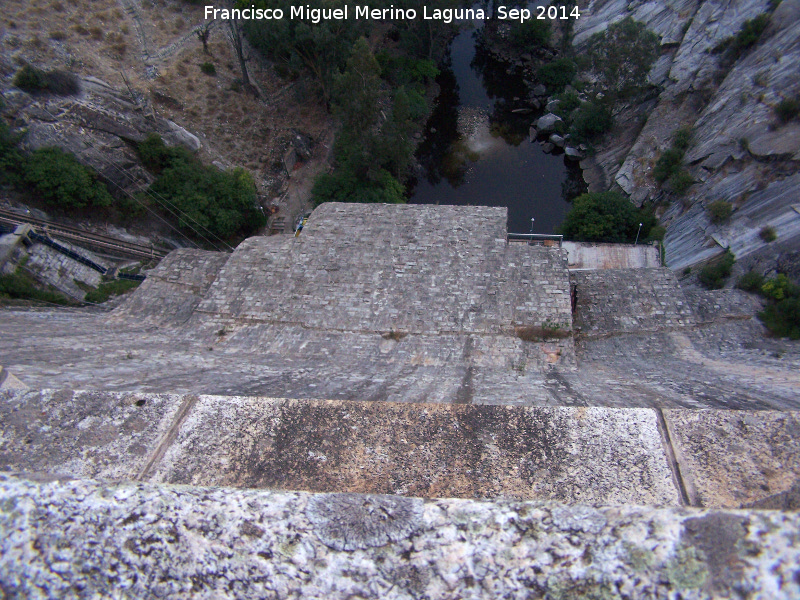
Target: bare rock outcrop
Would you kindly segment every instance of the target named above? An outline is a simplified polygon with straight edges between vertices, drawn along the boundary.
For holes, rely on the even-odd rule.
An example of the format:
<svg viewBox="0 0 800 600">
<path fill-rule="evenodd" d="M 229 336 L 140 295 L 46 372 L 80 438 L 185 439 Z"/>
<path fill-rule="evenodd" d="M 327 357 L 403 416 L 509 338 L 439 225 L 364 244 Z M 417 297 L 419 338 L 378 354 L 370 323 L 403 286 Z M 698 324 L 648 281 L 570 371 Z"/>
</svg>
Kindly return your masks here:
<svg viewBox="0 0 800 600">
<path fill-rule="evenodd" d="M 800 66 L 800 30 L 795 26 L 800 7 L 799 0 L 785 0 L 775 9 L 758 43 L 735 61 L 713 52 L 715 47 L 738 33 L 745 22 L 769 11 L 766 0 L 713 0 L 708 2 L 680 1 L 659 4 L 610 1 L 592 3 L 576 24 L 575 42 L 579 47 L 589 36 L 630 15 L 660 35 L 664 53 L 651 71 L 650 80 L 662 86 L 658 100 L 646 113 L 646 121 L 640 127 L 630 115 L 637 112 L 637 107 L 625 107 L 618 116 L 619 128 L 630 133 L 612 136 L 596 156 L 582 164 L 588 178 L 597 187 L 620 186 L 636 203 L 669 198 L 653 178 L 653 168 L 660 154 L 669 147 L 675 130 L 688 126 L 694 134 L 684 164 L 696 182 L 680 202 L 673 202 L 664 215 L 667 228 L 666 257 L 671 268 L 680 268 L 708 259 L 730 245 L 738 258 L 775 249 L 756 235 L 764 226 L 775 227 L 781 251 L 795 251 L 800 244 L 800 217 L 787 198 L 800 192 L 800 181 L 791 177 L 800 165 L 800 122 L 780 122 L 774 109 L 782 100 L 796 97 L 800 89 L 796 74 Z M 704 208 L 717 199 L 733 203 L 735 211 L 730 223 L 712 225 Z"/>
<path fill-rule="evenodd" d="M 118 91 L 99 79 L 88 77 L 81 82 L 81 94 L 72 96 L 32 95 L 15 89 L 5 94 L 11 113 L 15 117 L 18 128 L 25 131 L 22 147 L 30 152 L 43 147 L 54 146 L 73 154 L 83 164 L 96 170 L 109 185 L 110 192 L 118 194 L 140 191 L 152 182 L 152 177 L 142 166 L 135 151 L 135 144 L 145 140 L 149 134 L 159 134 L 168 146 L 182 145 L 195 153 L 203 147 L 198 137 L 170 120 L 160 117 L 145 103 L 131 94 Z"/>
</svg>

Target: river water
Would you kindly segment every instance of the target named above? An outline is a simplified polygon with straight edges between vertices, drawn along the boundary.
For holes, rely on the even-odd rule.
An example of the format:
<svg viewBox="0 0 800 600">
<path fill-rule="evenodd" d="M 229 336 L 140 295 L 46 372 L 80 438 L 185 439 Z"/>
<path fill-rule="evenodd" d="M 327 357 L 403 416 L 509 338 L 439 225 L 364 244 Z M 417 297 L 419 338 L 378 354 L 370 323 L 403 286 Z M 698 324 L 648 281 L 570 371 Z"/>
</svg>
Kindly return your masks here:
<svg viewBox="0 0 800 600">
<path fill-rule="evenodd" d="M 424 171 L 418 175 L 409 203 L 502 206 L 508 207 L 508 231 L 518 233 L 530 233 L 532 224 L 534 233 L 553 233 L 561 223 L 569 206 L 562 198 L 562 187 L 569 174 L 563 157 L 545 153 L 539 143 L 530 143 L 527 130 L 537 114 L 516 115 L 512 110 L 528 107 L 524 100 L 528 93 L 520 76 L 507 74 L 503 66 L 490 59 L 476 45 L 478 31 L 483 24 L 476 23 L 474 28 L 463 31 L 453 40 L 450 51 L 450 64 L 437 79 L 441 92 L 417 154 Z"/>
</svg>

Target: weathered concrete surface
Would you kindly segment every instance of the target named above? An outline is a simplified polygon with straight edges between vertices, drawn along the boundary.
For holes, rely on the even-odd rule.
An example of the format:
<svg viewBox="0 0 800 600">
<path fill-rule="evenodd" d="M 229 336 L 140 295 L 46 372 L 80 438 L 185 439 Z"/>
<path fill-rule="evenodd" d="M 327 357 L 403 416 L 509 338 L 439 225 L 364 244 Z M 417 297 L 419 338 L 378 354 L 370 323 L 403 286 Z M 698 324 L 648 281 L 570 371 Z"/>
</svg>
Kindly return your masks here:
<svg viewBox="0 0 800 600">
<path fill-rule="evenodd" d="M 714 511 L 633 507 L 595 508 L 534 502 L 438 500 L 377 496 L 329 495 L 147 485 L 111 485 L 85 480 L 38 481 L 8 474 L 0 475 L 0 577 L 5 595 L 32 598 L 105 596 L 167 598 L 379 598 L 383 599 L 574 598 L 641 599 L 751 597 L 790 599 L 800 595 L 799 560 L 800 514 L 771 511 Z"/>
<path fill-rule="evenodd" d="M 800 349 L 796 345 L 764 337 L 763 326 L 755 319 L 735 319 L 689 330 L 678 330 L 648 335 L 629 334 L 580 341 L 576 349 L 579 368 L 576 373 L 561 373 L 553 384 L 564 398 L 579 398 L 586 406 L 602 401 L 607 406 L 648 406 L 670 408 L 719 408 L 741 410 L 800 410 Z"/>
<path fill-rule="evenodd" d="M 179 249 L 171 253 L 160 262 L 158 266 L 147 274 L 147 278 L 130 298 L 107 318 L 106 322 L 110 324 L 119 324 L 130 322 L 152 325 L 180 324 L 186 321 L 191 315 L 216 277 L 219 271 L 229 258 L 230 254 L 190 249 Z"/>
<path fill-rule="evenodd" d="M 793 370 L 800 367 L 798 345 L 771 339 L 753 316 L 758 306 L 741 294 L 723 298 L 697 296 L 690 302 L 668 269 L 615 269 L 575 272 L 575 321 L 580 327 L 578 356 L 573 342 L 570 277 L 563 249 L 505 244 L 505 221 L 503 209 L 428 206 L 416 207 L 334 205 L 314 213 L 301 237 L 278 236 L 247 241 L 232 255 L 180 249 L 166 258 L 131 297 L 110 315 L 86 310 L 3 310 L 0 322 L 0 362 L 31 387 L 400 402 L 549 406 L 695 407 L 797 409 L 800 396 Z M 694 349 L 663 332 L 686 335 Z M 764 367 L 760 374 L 748 366 Z"/>
<path fill-rule="evenodd" d="M 666 269 L 608 269 L 588 271 L 573 271 L 570 276 L 575 288 L 576 306 L 575 329 L 583 336 L 598 336 L 632 332 L 656 331 L 667 328 L 684 327 L 694 324 L 694 318 L 672 272 Z"/>
<path fill-rule="evenodd" d="M 128 480 L 135 479 L 144 468 L 160 441 L 166 434 L 184 399 L 176 395 L 107 394 L 96 392 L 2 390 L 0 396 L 0 469 L 50 473 L 81 477 L 95 477 Z"/>
<path fill-rule="evenodd" d="M 432 497 L 511 497 L 593 504 L 677 504 L 679 500 L 664 453 L 654 411 L 644 409 L 544 408 L 268 400 L 261 398 L 226 398 L 202 396 L 154 473 L 154 481 L 200 485 L 231 485 L 239 487 L 265 487 L 297 490 L 384 493 Z"/>
<path fill-rule="evenodd" d="M 658 247 L 653 245 L 610 244 L 602 243 L 574 242 L 567 241 L 562 243 L 562 247 L 567 251 L 568 259 L 568 266 L 569 270 L 582 269 L 612 269 L 657 268 L 661 266 L 661 262 Z"/>
<path fill-rule="evenodd" d="M 222 485 L 330 492 L 388 493 L 434 497 L 511 497 L 581 503 L 678 505 L 680 501 L 663 447 L 655 412 L 647 409 L 557 408 L 400 404 L 205 396 L 146 395 L 97 392 L 1 392 L 0 469 L 127 480 L 141 478 L 161 482 L 201 485 Z"/>
<path fill-rule="evenodd" d="M 571 318 L 566 257 L 560 249 L 510 245 L 506 243 L 506 208 L 412 205 L 384 205 L 325 203 L 315 210 L 299 238 L 280 239 L 253 237 L 242 243 L 221 270 L 197 310 L 199 320 L 216 317 L 222 325 L 227 320 L 300 325 L 330 330 L 374 332 L 507 334 L 514 326 L 540 326 L 547 322 L 570 330 Z"/>
<path fill-rule="evenodd" d="M 57 391 L 0 391 L 0 469 L 121 480 L 147 480 L 161 483 L 264 488 L 321 492 L 383 493 L 429 497 L 497 498 L 505 497 L 603 505 L 643 504 L 736 507 L 789 491 L 800 478 L 800 423 L 797 412 L 664 410 L 561 407 L 514 407 L 375 403 L 245 397 L 193 396 Z"/>
<path fill-rule="evenodd" d="M 796 413 L 761 412 L 663 410 L 664 415 L 675 450 L 676 456 L 692 503 L 699 506 L 739 506 L 753 503 L 763 498 L 787 491 L 800 480 L 800 419 Z"/>
</svg>

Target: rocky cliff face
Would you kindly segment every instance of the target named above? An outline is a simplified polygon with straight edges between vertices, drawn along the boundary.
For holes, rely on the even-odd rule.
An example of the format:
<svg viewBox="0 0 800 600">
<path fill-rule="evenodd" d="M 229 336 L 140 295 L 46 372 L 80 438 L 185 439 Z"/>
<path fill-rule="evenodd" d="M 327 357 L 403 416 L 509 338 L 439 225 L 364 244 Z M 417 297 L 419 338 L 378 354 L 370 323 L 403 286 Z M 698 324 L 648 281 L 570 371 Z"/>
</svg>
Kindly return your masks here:
<svg viewBox="0 0 800 600">
<path fill-rule="evenodd" d="M 153 178 L 140 164 L 133 145 L 144 140 L 150 134 L 159 134 L 168 145 L 183 145 L 195 153 L 203 146 L 198 138 L 170 120 L 160 117 L 146 105 L 137 103 L 132 96 L 115 90 L 106 83 L 93 77 L 88 77 L 82 81 L 80 94 L 76 96 L 34 96 L 18 90 L 5 92 L 4 97 L 16 119 L 15 125 L 26 132 L 22 146 L 30 151 L 45 147 L 55 146 L 75 155 L 80 162 L 93 168 L 108 182 L 112 193 L 134 193 L 147 187 Z"/>
<path fill-rule="evenodd" d="M 662 218 L 668 226 L 665 242 L 667 263 L 675 270 L 713 257 L 729 246 L 738 259 L 765 260 L 773 267 L 778 257 L 795 256 L 800 248 L 800 209 L 797 204 L 800 178 L 795 175 L 800 165 L 800 121 L 783 123 L 775 116 L 775 108 L 782 99 L 796 98 L 800 90 L 800 28 L 796 26 L 800 11 L 800 0 L 784 0 L 776 9 L 758 43 L 733 63 L 727 64 L 711 50 L 722 41 L 737 34 L 744 22 L 770 10 L 766 0 L 681 0 L 658 2 L 591 1 L 576 24 L 575 44 L 579 46 L 593 34 L 628 16 L 643 22 L 662 37 L 663 54 L 650 73 L 651 81 L 663 87 L 658 99 L 645 106 L 624 108 L 618 120 L 639 133 L 619 136 L 583 166 L 596 186 L 619 186 L 637 203 L 667 197 L 652 177 L 652 169 L 661 152 L 669 147 L 673 132 L 682 126 L 691 128 L 694 140 L 686 155 L 686 166 L 696 182 L 680 202 L 673 200 Z M 733 203 L 734 214 L 727 223 L 713 225 L 704 209 L 716 199 Z M 764 226 L 774 227 L 778 240 L 770 243 L 760 239 L 759 232 Z"/>
</svg>

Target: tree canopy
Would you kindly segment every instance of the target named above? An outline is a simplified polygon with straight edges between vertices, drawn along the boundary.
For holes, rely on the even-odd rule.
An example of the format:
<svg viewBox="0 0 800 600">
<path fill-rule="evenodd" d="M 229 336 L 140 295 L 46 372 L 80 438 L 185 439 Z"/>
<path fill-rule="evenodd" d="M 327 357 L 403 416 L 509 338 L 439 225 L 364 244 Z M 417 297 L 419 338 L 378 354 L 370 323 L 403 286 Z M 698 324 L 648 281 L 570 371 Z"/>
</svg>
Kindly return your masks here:
<svg viewBox="0 0 800 600">
<path fill-rule="evenodd" d="M 659 37 L 651 31 L 647 30 L 645 24 L 628 17 L 611 25 L 603 32 L 593 35 L 588 42 L 585 55 L 591 69 L 608 92 L 623 96 L 628 96 L 637 93 L 647 86 L 647 75 L 659 54 Z"/>
<path fill-rule="evenodd" d="M 265 224 L 265 217 L 257 205 L 256 188 L 252 177 L 245 169 L 238 168 L 224 172 L 212 166 L 205 166 L 183 147 L 167 148 L 160 137 L 153 135 L 138 146 L 139 154 L 145 166 L 158 175 L 149 190 L 158 199 L 164 199 L 177 210 L 180 226 L 187 230 L 204 235 L 204 229 L 221 238 L 229 238 L 237 234 L 249 234 Z"/>
<path fill-rule="evenodd" d="M 634 243 L 640 223 L 643 223 L 639 240 L 644 240 L 656 223 L 656 219 L 648 212 L 637 208 L 627 199 L 617 192 L 586 193 L 574 199 L 572 207 L 566 216 L 561 228 L 561 232 L 567 240 L 578 241 L 620 243 Z"/>
</svg>

